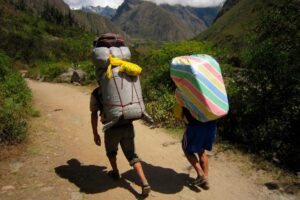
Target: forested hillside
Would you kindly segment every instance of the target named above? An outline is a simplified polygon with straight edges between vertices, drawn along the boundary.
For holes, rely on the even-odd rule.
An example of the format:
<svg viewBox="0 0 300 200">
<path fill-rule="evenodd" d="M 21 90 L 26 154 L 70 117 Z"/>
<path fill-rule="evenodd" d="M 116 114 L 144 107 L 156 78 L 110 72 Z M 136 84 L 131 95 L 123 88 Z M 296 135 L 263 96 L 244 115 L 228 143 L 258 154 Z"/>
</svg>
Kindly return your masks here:
<svg viewBox="0 0 300 200">
<path fill-rule="evenodd" d="M 42 12 L 37 12 L 37 5 L 27 6 L 24 1 L 16 1 L 0 0 L 0 103 L 0 144 L 11 144 L 20 142 L 25 138 L 28 116 L 38 114 L 31 108 L 31 93 L 24 80 L 16 70 L 27 69 L 31 71 L 37 71 L 39 75 L 45 76 L 50 80 L 66 70 L 67 69 L 89 59 L 94 34 L 86 32 L 78 26 L 71 15 L 67 12 L 65 13 L 47 3 Z M 87 69 L 92 68 L 88 63 L 81 67 L 88 66 Z M 29 3 L 34 1 L 26 1 Z"/>
<path fill-rule="evenodd" d="M 299 17 L 299 1 L 291 0 L 279 0 L 273 1 L 269 0 L 259 1 L 241 0 L 216 21 L 213 26 L 193 41 L 166 45 L 158 49 L 139 56 L 139 61 L 146 69 L 143 86 L 147 102 L 147 107 L 158 123 L 162 121 L 166 127 L 173 127 L 179 124 L 172 118 L 172 108 L 175 102 L 174 93 L 174 86 L 169 77 L 169 62 L 175 56 L 193 53 L 205 53 L 215 56 L 221 64 L 229 97 L 230 109 L 229 115 L 219 120 L 219 134 L 223 139 L 227 139 L 249 151 L 274 161 L 295 170 L 300 170 L 300 150 L 299 146 L 300 136 L 297 132 L 297 122 L 299 121 L 300 105 L 299 91 L 300 85 L 300 74 L 298 69 L 299 63 Z M 206 38 L 210 43 L 201 42 Z"/>
</svg>

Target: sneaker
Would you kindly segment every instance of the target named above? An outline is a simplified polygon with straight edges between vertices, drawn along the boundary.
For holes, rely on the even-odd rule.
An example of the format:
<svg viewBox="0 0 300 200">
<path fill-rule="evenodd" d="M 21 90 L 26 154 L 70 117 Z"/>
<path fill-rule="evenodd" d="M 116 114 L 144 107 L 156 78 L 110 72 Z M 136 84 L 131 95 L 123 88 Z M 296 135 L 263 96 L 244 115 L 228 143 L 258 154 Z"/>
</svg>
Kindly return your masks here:
<svg viewBox="0 0 300 200">
<path fill-rule="evenodd" d="M 111 178 L 115 180 L 119 180 L 121 178 L 119 172 L 117 171 L 112 170 L 108 172 L 108 174 Z"/>
<path fill-rule="evenodd" d="M 210 189 L 209 188 L 209 183 L 207 178 L 203 175 L 204 176 L 199 176 L 194 180 L 193 184 L 201 187 L 206 190 Z"/>
<path fill-rule="evenodd" d="M 142 194 L 140 195 L 144 196 L 148 196 L 151 191 L 151 187 L 148 185 L 142 185 Z"/>
</svg>

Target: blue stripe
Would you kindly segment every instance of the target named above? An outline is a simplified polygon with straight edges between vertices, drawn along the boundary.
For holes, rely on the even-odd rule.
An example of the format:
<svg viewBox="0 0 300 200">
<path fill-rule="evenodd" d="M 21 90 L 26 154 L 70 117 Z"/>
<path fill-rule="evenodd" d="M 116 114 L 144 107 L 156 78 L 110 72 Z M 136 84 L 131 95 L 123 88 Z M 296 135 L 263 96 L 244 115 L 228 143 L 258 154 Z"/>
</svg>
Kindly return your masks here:
<svg viewBox="0 0 300 200">
<path fill-rule="evenodd" d="M 189 66 L 191 65 L 177 64 L 172 64 L 173 70 L 174 70 L 187 73 L 192 76 L 199 80 L 205 85 L 213 92 L 215 96 L 222 100 L 224 102 L 228 102 L 227 97 L 228 96 L 224 94 L 208 80 L 205 76 L 198 72 L 193 70 L 193 68 Z"/>
<path fill-rule="evenodd" d="M 193 112 L 197 114 L 197 115 L 200 119 L 200 121 L 204 122 L 208 121 L 208 120 L 204 114 L 205 113 L 201 112 L 193 103 L 192 104 L 188 97 L 186 97 L 178 88 L 178 92 L 179 96 L 184 102 L 187 107 L 188 108 L 193 111 Z"/>
</svg>

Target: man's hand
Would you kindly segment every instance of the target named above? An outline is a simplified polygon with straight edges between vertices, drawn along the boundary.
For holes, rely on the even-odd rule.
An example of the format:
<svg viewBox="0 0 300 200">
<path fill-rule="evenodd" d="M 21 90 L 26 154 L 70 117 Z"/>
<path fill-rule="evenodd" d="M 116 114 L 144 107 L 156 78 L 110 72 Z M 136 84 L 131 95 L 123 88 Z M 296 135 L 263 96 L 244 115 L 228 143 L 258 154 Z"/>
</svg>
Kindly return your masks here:
<svg viewBox="0 0 300 200">
<path fill-rule="evenodd" d="M 94 141 L 96 145 L 101 146 L 101 139 L 99 135 L 100 134 L 94 134 Z"/>
</svg>

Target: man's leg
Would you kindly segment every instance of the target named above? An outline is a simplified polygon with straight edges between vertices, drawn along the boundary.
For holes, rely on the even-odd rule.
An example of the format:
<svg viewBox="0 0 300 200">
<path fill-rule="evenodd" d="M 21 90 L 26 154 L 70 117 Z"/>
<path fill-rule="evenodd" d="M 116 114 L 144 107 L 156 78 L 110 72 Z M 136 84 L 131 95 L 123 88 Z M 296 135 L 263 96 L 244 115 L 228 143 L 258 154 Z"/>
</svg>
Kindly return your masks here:
<svg viewBox="0 0 300 200">
<path fill-rule="evenodd" d="M 133 164 L 133 168 L 134 168 L 141 181 L 143 185 L 148 185 L 148 183 L 143 170 L 142 166 L 140 161 L 137 162 Z"/>
<path fill-rule="evenodd" d="M 204 175 L 204 171 L 203 171 L 201 166 L 196 156 L 193 154 L 186 152 L 186 151 L 184 148 L 183 151 L 186 157 L 189 162 L 193 167 L 196 171 L 198 177 L 203 177 Z"/>
<path fill-rule="evenodd" d="M 105 144 L 106 154 L 108 158 L 112 168 L 112 171 L 109 171 L 108 174 L 110 176 L 114 179 L 116 180 L 120 179 L 120 177 L 117 165 L 117 159 L 116 157 L 118 149 L 118 144 L 119 138 L 117 137 L 116 130 L 112 129 L 105 132 L 105 136 L 104 140 Z"/>
<path fill-rule="evenodd" d="M 151 192 L 151 188 L 150 185 L 149 185 L 144 173 L 142 166 L 140 161 L 133 163 L 133 168 L 134 168 L 142 183 L 142 195 L 145 196 L 149 196 L 147 195 Z"/>
<path fill-rule="evenodd" d="M 139 158 L 135 152 L 134 135 L 134 128 L 132 124 L 125 126 L 123 128 L 124 137 L 121 139 L 120 144 L 123 152 L 125 156 L 130 164 L 135 170 L 137 174 L 141 181 L 142 185 L 142 195 L 146 195 L 145 196 L 149 194 L 151 190 L 151 188 L 149 185 L 144 173 L 141 162 Z"/>
<path fill-rule="evenodd" d="M 118 171 L 117 164 L 116 159 L 117 161 L 116 156 L 116 155 L 112 156 L 108 156 L 109 161 L 111 165 L 113 171 Z"/>
<path fill-rule="evenodd" d="M 204 180 L 200 186 L 204 189 L 208 190 L 210 188 L 208 178 L 208 158 L 206 154 L 204 149 L 198 154 L 199 158 L 201 167 L 204 172 L 205 176 Z"/>
<path fill-rule="evenodd" d="M 199 156 L 200 163 L 202 170 L 203 170 L 206 177 L 208 177 L 208 158 L 206 154 L 204 149 L 198 154 Z"/>
</svg>

